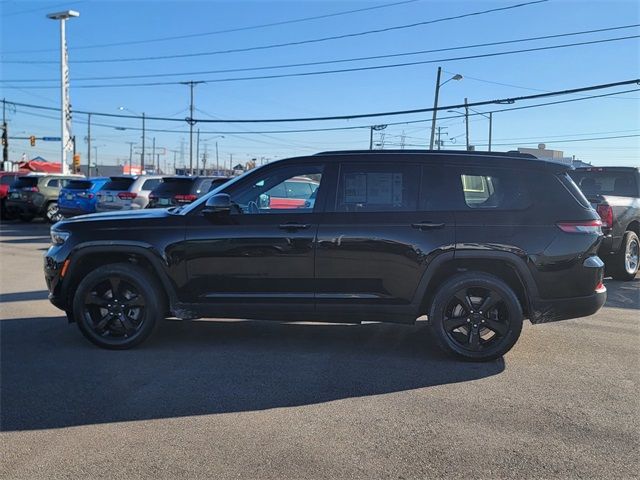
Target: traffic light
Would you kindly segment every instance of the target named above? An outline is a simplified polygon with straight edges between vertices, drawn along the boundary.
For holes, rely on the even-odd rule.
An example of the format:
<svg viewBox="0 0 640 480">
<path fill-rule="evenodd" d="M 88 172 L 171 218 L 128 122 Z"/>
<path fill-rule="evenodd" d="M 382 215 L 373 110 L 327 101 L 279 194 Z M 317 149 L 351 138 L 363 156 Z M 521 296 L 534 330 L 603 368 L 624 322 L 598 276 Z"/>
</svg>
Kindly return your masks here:
<svg viewBox="0 0 640 480">
<path fill-rule="evenodd" d="M 33 135 L 29 137 L 30 143 L 30 144 L 33 148 L 36 144 L 36 137 Z"/>
</svg>

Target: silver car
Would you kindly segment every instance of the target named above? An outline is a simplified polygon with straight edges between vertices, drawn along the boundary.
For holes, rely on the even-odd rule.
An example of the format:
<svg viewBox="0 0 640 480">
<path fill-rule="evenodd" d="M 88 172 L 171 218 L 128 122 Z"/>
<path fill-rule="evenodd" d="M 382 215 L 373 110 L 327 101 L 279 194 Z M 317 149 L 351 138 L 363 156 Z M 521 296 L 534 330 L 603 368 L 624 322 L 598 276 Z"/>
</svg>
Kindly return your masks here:
<svg viewBox="0 0 640 480">
<path fill-rule="evenodd" d="M 141 175 L 143 176 L 124 176 L 110 177 L 110 181 L 107 182 L 97 194 L 96 212 L 103 212 L 119 210 L 127 210 L 142 209 L 146 207 L 149 202 L 149 195 L 151 191 L 162 183 L 162 176 Z"/>
</svg>

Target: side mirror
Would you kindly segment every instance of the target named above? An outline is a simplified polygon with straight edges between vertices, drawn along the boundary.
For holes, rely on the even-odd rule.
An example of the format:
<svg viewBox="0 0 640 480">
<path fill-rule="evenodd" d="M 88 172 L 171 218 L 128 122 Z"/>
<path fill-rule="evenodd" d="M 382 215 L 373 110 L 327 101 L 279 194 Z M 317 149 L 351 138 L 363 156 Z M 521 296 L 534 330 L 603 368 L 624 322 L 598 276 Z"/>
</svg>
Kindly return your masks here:
<svg viewBox="0 0 640 480">
<path fill-rule="evenodd" d="M 227 213 L 231 211 L 232 205 L 231 200 L 229 195 L 224 193 L 219 193 L 214 195 L 207 199 L 205 206 L 202 212 L 206 215 L 215 214 L 226 212 Z"/>
</svg>

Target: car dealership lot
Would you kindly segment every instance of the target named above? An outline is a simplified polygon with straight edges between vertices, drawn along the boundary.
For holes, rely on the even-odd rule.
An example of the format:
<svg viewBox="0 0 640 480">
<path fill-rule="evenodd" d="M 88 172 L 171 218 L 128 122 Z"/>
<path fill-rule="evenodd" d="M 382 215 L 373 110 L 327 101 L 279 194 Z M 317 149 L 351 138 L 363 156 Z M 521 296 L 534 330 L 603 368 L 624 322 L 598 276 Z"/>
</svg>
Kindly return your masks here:
<svg viewBox="0 0 640 480">
<path fill-rule="evenodd" d="M 640 281 L 625 283 L 608 280 L 609 297 L 606 307 L 593 317 L 535 326 L 527 324 L 517 346 L 502 360 L 476 365 L 448 359 L 435 347 L 424 326 L 284 324 L 211 320 L 190 322 L 168 321 L 142 347 L 121 352 L 103 351 L 89 344 L 46 299 L 41 257 L 48 245 L 48 224 L 5 223 L 0 238 L 1 301 L 0 324 L 0 407 L 3 451 L 0 474 L 3 478 L 97 477 L 340 478 L 533 477 L 632 478 L 639 472 L 640 412 L 639 388 Z"/>
</svg>

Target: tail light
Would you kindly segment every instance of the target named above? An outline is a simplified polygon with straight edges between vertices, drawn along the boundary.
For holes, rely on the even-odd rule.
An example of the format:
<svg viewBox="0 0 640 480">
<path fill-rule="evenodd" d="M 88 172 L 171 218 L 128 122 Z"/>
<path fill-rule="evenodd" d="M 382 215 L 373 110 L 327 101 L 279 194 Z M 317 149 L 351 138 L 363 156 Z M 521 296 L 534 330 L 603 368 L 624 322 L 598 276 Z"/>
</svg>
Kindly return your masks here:
<svg viewBox="0 0 640 480">
<path fill-rule="evenodd" d="M 137 194 L 132 192 L 121 192 L 117 194 L 118 198 L 124 200 L 128 200 L 135 199 L 137 196 Z"/>
<path fill-rule="evenodd" d="M 174 196 L 174 198 L 177 202 L 182 203 L 188 203 L 192 202 L 197 199 L 197 195 L 193 194 L 189 194 L 183 195 L 179 194 Z"/>
<path fill-rule="evenodd" d="M 88 192 L 82 192 L 84 191 L 77 193 L 77 196 L 82 198 L 93 199 L 95 196 L 95 194 Z"/>
<path fill-rule="evenodd" d="M 557 225 L 561 230 L 567 233 L 594 233 L 601 234 L 602 220 L 588 220 L 586 221 L 582 221 L 560 222 Z"/>
<path fill-rule="evenodd" d="M 597 205 L 597 212 L 600 217 L 602 221 L 602 228 L 612 228 L 613 224 L 613 211 L 611 205 Z"/>
<path fill-rule="evenodd" d="M 603 282 L 601 281 L 600 280 L 595 289 L 596 294 L 597 293 L 601 293 L 606 291 L 606 288 Z"/>
</svg>

